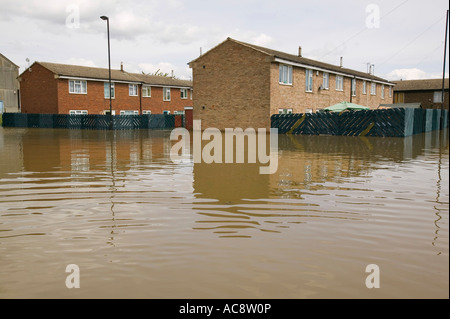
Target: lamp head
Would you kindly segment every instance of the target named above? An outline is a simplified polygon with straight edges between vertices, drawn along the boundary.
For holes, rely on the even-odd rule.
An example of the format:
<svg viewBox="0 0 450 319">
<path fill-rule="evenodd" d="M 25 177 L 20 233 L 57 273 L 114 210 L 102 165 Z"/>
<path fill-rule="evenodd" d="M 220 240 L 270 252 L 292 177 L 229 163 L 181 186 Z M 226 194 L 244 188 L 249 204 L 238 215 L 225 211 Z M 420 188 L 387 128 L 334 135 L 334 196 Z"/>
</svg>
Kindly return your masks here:
<svg viewBox="0 0 450 319">
<path fill-rule="evenodd" d="M 110 19 L 106 16 L 101 16 L 100 18 L 103 20 L 107 20 Z"/>
</svg>

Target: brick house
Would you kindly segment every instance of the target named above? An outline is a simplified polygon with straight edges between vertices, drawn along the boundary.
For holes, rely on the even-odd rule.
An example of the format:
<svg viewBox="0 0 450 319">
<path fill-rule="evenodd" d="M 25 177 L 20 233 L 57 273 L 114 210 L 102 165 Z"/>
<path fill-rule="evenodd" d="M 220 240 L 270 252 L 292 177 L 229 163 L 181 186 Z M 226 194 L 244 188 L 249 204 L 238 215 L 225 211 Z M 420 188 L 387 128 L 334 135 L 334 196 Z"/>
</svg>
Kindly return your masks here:
<svg viewBox="0 0 450 319">
<path fill-rule="evenodd" d="M 22 113 L 71 114 L 109 114 L 109 69 L 41 62 L 36 62 L 19 76 L 21 88 L 21 97 Z M 184 111 L 185 107 L 192 106 L 192 81 L 175 79 L 170 77 L 129 73 L 121 69 L 119 70 L 111 70 L 112 88 L 112 105 L 113 115 L 152 114 L 176 114 Z"/>
<path fill-rule="evenodd" d="M 196 94 L 193 107 L 194 119 L 202 120 L 202 128 L 211 127 L 222 129 L 227 127 L 256 128 L 270 128 L 270 115 L 281 113 L 299 113 L 314 112 L 339 102 L 346 101 L 366 106 L 375 109 L 381 104 L 388 104 L 393 102 L 393 83 L 373 75 L 309 59 L 302 57 L 300 47 L 298 56 L 250 44 L 228 38 L 226 40 L 188 64 L 193 70 L 193 84 Z"/>
<path fill-rule="evenodd" d="M 394 103 L 420 103 L 423 108 L 429 108 L 440 109 L 442 106 L 442 79 L 426 79 L 422 80 L 405 80 L 394 82 L 397 84 L 394 88 Z M 445 79 L 444 94 L 444 108 L 448 110 L 449 104 L 449 78 Z"/>
</svg>

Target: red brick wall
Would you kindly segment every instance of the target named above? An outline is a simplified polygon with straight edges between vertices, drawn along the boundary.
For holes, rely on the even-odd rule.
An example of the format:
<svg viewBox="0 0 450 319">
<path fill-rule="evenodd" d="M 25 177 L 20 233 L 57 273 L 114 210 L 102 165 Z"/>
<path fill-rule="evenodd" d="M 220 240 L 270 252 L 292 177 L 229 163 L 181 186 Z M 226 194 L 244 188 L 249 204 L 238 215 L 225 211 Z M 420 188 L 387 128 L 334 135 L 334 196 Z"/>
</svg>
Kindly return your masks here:
<svg viewBox="0 0 450 319">
<path fill-rule="evenodd" d="M 172 114 L 176 111 L 184 111 L 184 107 L 188 106 L 192 106 L 191 91 L 192 90 L 188 89 L 188 94 L 187 99 L 181 99 L 181 93 L 179 88 L 171 88 L 171 101 L 163 101 L 163 87 L 151 87 L 151 97 L 142 97 L 142 111 L 151 110 L 153 114 L 160 114 L 164 111 L 170 111 L 170 114 Z"/>
<path fill-rule="evenodd" d="M 176 111 L 183 111 L 185 106 L 192 106 L 192 101 L 190 98 L 190 90 L 189 90 L 188 99 L 181 99 L 180 89 L 176 88 L 171 88 L 171 101 L 163 101 L 163 88 L 159 87 L 151 87 L 151 97 L 141 97 L 141 85 L 138 86 L 138 96 L 129 96 L 129 84 L 125 83 L 115 83 L 115 97 L 112 101 L 112 108 L 118 116 L 122 110 L 133 110 L 141 112 L 149 110 L 154 114 L 160 114 L 167 110 L 172 114 Z M 64 114 L 68 114 L 70 110 L 88 110 L 88 114 L 103 114 L 104 110 L 109 110 L 109 98 L 104 98 L 104 82 L 87 81 L 87 94 L 69 94 L 68 79 L 60 79 L 58 82 L 58 91 L 59 113 Z"/>
<path fill-rule="evenodd" d="M 21 108 L 21 113 L 39 113 L 50 114 L 57 113 L 58 106 L 57 103 L 57 88 L 53 73 L 38 64 L 32 65 L 31 72 L 25 71 L 20 77 L 20 86 Z"/>
<path fill-rule="evenodd" d="M 87 94 L 75 94 L 69 93 L 69 80 L 65 79 L 60 79 L 58 82 L 58 110 L 60 114 L 68 114 L 70 110 L 87 110 L 89 114 L 103 114 L 105 110 L 109 110 L 109 98 L 104 98 L 104 82 L 94 81 L 87 81 Z M 115 110 L 115 114 L 120 114 L 120 110 L 134 110 L 139 111 L 139 96 L 129 96 L 129 85 L 124 83 L 114 83 L 115 87 L 115 96 L 112 100 L 112 109 Z"/>
</svg>

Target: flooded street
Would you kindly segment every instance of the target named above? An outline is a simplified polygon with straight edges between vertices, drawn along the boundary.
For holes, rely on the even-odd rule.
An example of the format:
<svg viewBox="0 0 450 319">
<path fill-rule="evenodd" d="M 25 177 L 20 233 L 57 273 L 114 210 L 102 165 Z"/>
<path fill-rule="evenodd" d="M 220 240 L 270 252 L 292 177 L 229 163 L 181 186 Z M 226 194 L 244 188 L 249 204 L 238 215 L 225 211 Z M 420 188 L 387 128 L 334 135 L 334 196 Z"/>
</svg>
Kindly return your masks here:
<svg viewBox="0 0 450 319">
<path fill-rule="evenodd" d="M 259 164 L 240 164 L 172 163 L 169 154 L 172 144 L 169 131 L 106 131 L 0 128 L 0 298 L 449 298 L 449 147 L 448 132 L 434 132 L 403 138 L 279 135 L 278 171 L 272 175 L 259 175 Z M 68 289 L 65 284 L 68 264 L 77 264 L 80 270 L 80 289 Z M 366 267 L 374 263 L 380 268 L 380 289 L 366 288 Z"/>
</svg>

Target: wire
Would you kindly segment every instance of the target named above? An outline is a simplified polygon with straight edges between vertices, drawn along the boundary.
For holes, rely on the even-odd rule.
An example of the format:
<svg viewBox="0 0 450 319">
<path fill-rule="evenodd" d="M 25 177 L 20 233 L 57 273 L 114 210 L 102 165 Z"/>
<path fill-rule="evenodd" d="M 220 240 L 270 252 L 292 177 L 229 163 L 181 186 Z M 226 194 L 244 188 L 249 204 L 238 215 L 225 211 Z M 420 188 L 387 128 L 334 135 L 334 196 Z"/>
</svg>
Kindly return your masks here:
<svg viewBox="0 0 450 319">
<path fill-rule="evenodd" d="M 322 59 L 338 49 L 340 47 L 357 36 L 365 31 L 369 30 L 368 29 L 367 26 L 356 33 L 346 40 L 341 43 L 330 51 L 321 57 L 321 59 Z M 380 21 L 387 16 L 409 1 L 410 0 L 406 0 L 404 1 L 395 7 L 385 14 L 380 17 Z"/>
<path fill-rule="evenodd" d="M 439 22 L 445 18 L 443 17 L 442 17 L 428 27 L 413 39 L 400 49 L 391 56 L 379 64 L 379 65 L 383 65 L 397 55 L 406 48 L 413 43 L 419 38 L 426 32 Z"/>
<path fill-rule="evenodd" d="M 442 49 L 443 47 L 443 42 L 441 43 L 433 49 L 433 50 L 426 54 L 426 56 L 418 62 L 417 61 L 416 66 L 421 64 L 422 63 L 427 59 L 439 49 Z"/>
</svg>

